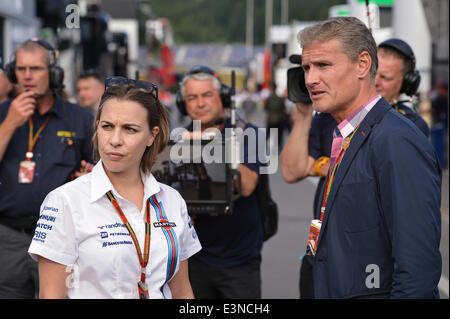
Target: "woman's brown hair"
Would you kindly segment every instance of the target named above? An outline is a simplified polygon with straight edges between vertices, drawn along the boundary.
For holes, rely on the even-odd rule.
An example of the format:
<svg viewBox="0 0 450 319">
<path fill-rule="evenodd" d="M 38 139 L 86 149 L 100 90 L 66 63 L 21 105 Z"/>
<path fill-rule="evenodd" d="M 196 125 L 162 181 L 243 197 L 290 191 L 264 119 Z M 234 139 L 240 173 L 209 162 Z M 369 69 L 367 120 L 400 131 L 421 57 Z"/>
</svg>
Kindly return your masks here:
<svg viewBox="0 0 450 319">
<path fill-rule="evenodd" d="M 147 110 L 147 120 L 151 132 L 154 127 L 159 127 L 159 132 L 156 136 L 151 146 L 146 149 L 142 157 L 141 164 L 142 171 L 146 174 L 150 172 L 157 155 L 166 147 L 169 137 L 169 128 L 166 111 L 154 93 L 151 93 L 144 89 L 135 87 L 131 82 L 130 84 L 115 85 L 107 87 L 101 99 L 94 123 L 94 132 L 93 141 L 94 155 L 96 162 L 101 158 L 98 149 L 98 137 L 97 130 L 104 103 L 111 99 L 115 99 L 125 101 L 132 101 L 138 103 Z"/>
</svg>

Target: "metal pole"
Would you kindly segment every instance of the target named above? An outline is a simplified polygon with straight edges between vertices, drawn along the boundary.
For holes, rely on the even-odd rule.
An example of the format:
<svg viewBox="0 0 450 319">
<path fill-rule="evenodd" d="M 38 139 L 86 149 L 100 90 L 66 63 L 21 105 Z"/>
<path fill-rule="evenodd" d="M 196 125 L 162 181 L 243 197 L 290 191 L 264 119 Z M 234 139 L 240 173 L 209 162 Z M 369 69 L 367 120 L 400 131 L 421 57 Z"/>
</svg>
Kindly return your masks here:
<svg viewBox="0 0 450 319">
<path fill-rule="evenodd" d="M 246 0 L 246 48 L 247 58 L 249 58 L 253 56 L 254 29 L 254 0 Z"/>
<path fill-rule="evenodd" d="M 265 0 L 265 45 L 266 49 L 270 49 L 270 30 L 272 25 L 273 17 L 273 0 Z"/>
<path fill-rule="evenodd" d="M 281 0 L 281 23 L 282 25 L 286 25 L 288 24 L 288 20 L 289 4 L 289 0 Z"/>
</svg>

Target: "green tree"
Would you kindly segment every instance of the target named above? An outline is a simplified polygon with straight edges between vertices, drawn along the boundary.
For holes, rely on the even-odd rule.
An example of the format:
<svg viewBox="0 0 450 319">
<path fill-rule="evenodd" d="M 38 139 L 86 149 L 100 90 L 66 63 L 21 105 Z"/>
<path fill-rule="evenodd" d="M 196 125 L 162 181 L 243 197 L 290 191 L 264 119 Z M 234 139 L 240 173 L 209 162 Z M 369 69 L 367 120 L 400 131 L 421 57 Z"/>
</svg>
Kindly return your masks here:
<svg viewBox="0 0 450 319">
<path fill-rule="evenodd" d="M 246 0 L 145 0 L 141 1 L 150 4 L 154 13 L 157 17 L 167 17 L 171 22 L 176 43 L 245 43 L 246 15 Z M 346 3 L 346 0 L 289 0 L 289 21 L 295 20 L 302 21 L 315 21 L 327 19 L 329 6 Z M 254 0 L 254 44 L 260 45 L 265 43 L 265 0 Z M 273 24 L 280 24 L 281 0 L 273 0 Z"/>
</svg>

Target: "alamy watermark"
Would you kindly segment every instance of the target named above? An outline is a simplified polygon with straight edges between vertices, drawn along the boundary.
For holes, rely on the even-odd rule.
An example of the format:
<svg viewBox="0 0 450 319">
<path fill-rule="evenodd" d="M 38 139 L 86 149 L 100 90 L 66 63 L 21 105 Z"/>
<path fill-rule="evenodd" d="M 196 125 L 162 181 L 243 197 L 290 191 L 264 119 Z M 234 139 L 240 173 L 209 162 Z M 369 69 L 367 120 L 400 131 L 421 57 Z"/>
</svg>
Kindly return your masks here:
<svg viewBox="0 0 450 319">
<path fill-rule="evenodd" d="M 76 28 L 80 28 L 80 9 L 78 5 L 74 4 L 70 4 L 66 6 L 65 11 L 68 14 L 65 20 L 65 22 L 66 28 L 71 29 Z"/>
<path fill-rule="evenodd" d="M 245 129 L 239 128 L 226 128 L 224 137 L 221 131 L 216 128 L 209 128 L 201 132 L 201 122 L 197 120 L 193 120 L 193 133 L 184 128 L 177 128 L 173 130 L 170 135 L 170 139 L 175 142 L 170 151 L 170 159 L 173 163 L 177 164 L 181 162 L 186 163 L 226 163 L 230 164 L 249 163 L 261 163 L 259 174 L 272 174 L 276 172 L 278 168 L 278 131 L 275 127 L 270 129 L 270 136 L 273 143 L 267 143 L 266 138 L 266 129 L 249 127 Z M 194 137 L 207 136 L 213 137 L 209 143 L 203 146 L 200 139 Z M 192 145 L 186 142 L 185 136 L 193 136 Z M 224 148 L 222 141 L 226 141 Z"/>
<path fill-rule="evenodd" d="M 370 289 L 376 288 L 380 288 L 380 270 L 378 265 L 374 264 L 369 264 L 368 266 L 367 264 L 365 271 L 368 275 L 366 278 L 365 283 L 366 287 Z"/>
</svg>

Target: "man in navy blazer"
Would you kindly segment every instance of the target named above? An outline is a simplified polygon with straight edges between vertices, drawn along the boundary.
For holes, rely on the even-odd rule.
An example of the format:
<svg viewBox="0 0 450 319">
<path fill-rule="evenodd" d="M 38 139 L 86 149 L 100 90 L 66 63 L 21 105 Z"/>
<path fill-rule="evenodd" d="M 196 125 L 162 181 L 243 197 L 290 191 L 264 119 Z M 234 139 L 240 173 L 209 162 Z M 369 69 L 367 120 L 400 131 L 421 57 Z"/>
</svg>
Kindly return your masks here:
<svg viewBox="0 0 450 319">
<path fill-rule="evenodd" d="M 321 215 L 320 231 L 315 249 L 310 255 L 313 265 L 313 294 L 315 298 L 387 298 L 439 298 L 437 286 L 440 278 L 442 261 L 439 250 L 441 225 L 440 209 L 441 193 L 441 174 L 437 158 L 432 146 L 420 130 L 392 108 L 386 100 L 377 94 L 374 82 L 377 69 L 377 47 L 371 33 L 361 21 L 352 17 L 341 17 L 328 20 L 302 30 L 298 36 L 302 49 L 302 66 L 305 72 L 305 80 L 313 105 L 297 104 L 299 119 L 305 126 L 297 125 L 298 129 L 308 131 L 312 115 L 312 107 L 317 111 L 331 114 L 338 124 L 333 135 L 331 162 L 327 182 L 323 187 L 319 201 L 322 209 L 315 215 Z M 303 154 L 283 151 L 282 166 L 285 179 L 296 174 L 296 159 Z M 307 153 L 307 132 L 303 144 Z"/>
</svg>

